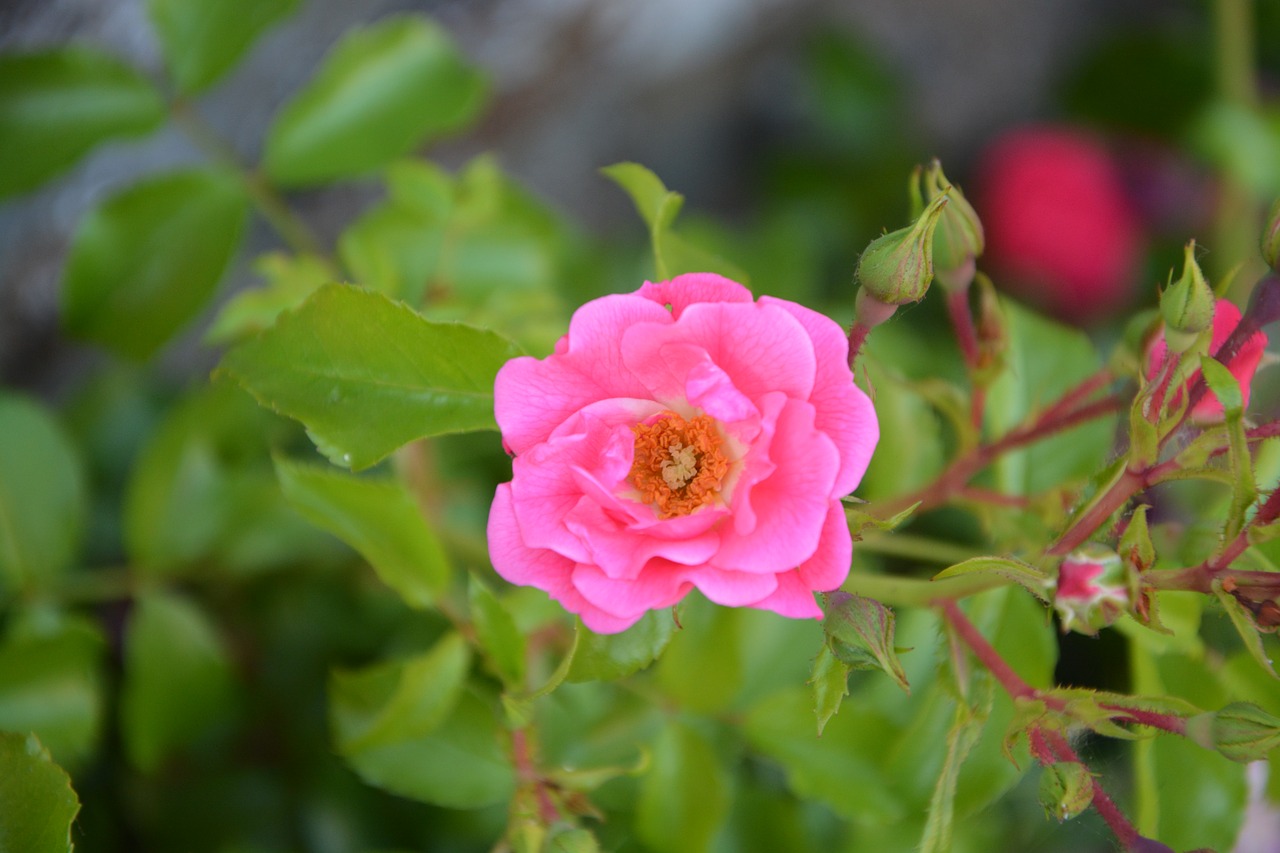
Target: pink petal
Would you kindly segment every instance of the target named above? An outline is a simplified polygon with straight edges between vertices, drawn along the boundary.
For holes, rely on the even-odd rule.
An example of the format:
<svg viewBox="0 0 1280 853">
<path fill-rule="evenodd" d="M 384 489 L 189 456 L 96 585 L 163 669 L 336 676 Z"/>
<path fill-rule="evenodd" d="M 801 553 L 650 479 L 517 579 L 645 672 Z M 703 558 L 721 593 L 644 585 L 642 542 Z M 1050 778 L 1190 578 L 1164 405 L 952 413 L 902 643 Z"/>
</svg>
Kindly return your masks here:
<svg viewBox="0 0 1280 853">
<path fill-rule="evenodd" d="M 585 624 L 597 633 L 615 633 L 626 629 L 640 617 L 621 618 L 601 610 L 586 600 L 571 583 L 575 563 L 547 550 L 530 548 L 522 541 L 512 505 L 509 484 L 502 484 L 497 488 L 489 517 L 487 532 L 491 562 L 499 575 L 512 584 L 535 587 L 546 592 L 570 612 L 580 614 Z"/>
<path fill-rule="evenodd" d="M 574 314 L 564 350 L 542 360 L 526 357 L 513 359 L 501 368 L 495 382 L 495 415 L 507 444 L 517 455 L 544 440 L 569 416 L 590 403 L 609 398 L 651 398 L 646 388 L 624 365 L 618 343 L 623 331 L 638 324 L 672 324 L 672 317 L 659 304 L 631 295 L 610 295 L 583 305 Z"/>
<path fill-rule="evenodd" d="M 755 529 L 746 534 L 725 528 L 724 541 L 712 564 L 741 571 L 781 571 L 797 567 L 815 554 L 827 519 L 833 482 L 840 459 L 831 438 L 813 428 L 814 410 L 809 403 L 790 400 L 781 411 L 770 450 L 771 461 L 777 466 L 771 477 L 753 486 L 750 497 L 757 519 Z"/>
<path fill-rule="evenodd" d="M 778 583 L 775 575 L 764 573 L 736 572 L 708 566 L 701 568 L 691 575 L 694 584 L 708 599 L 720 605 L 734 607 L 750 605 L 776 592 Z"/>
<path fill-rule="evenodd" d="M 637 578 L 653 558 L 661 558 L 680 565 L 693 566 L 704 564 L 719 549 L 719 533 L 708 529 L 697 535 L 681 538 L 658 538 L 644 531 L 631 530 L 606 514 L 599 505 L 589 500 L 583 500 L 565 518 L 565 526 L 585 547 L 588 557 L 580 561 L 598 566 L 604 574 L 613 579 L 626 580 Z"/>
<path fill-rule="evenodd" d="M 767 296 L 760 299 L 761 304 L 776 306 L 788 312 L 800 322 L 812 340 L 816 361 L 816 373 L 813 391 L 808 398 L 816 410 L 815 427 L 832 438 L 840 455 L 840 466 L 834 486 L 833 497 L 843 496 L 854 490 L 865 472 L 879 438 L 878 421 L 870 399 L 854 382 L 848 366 L 848 340 L 842 328 L 827 316 L 792 302 Z"/>
<path fill-rule="evenodd" d="M 688 306 L 698 303 L 737 302 L 753 302 L 752 294 L 747 288 L 725 277 L 711 273 L 687 273 L 663 282 L 653 283 L 647 282 L 637 291 L 638 295 L 664 306 L 670 306 L 673 317 L 678 318 Z"/>
<path fill-rule="evenodd" d="M 797 569 L 799 579 L 810 590 L 825 592 L 838 588 L 846 579 L 850 569 L 852 553 L 852 539 L 843 505 L 837 499 L 830 504 L 817 549 L 813 555 Z"/>
<path fill-rule="evenodd" d="M 773 390 L 798 399 L 807 399 L 812 391 L 816 367 L 813 344 L 798 320 L 776 306 L 748 304 L 702 303 L 689 306 L 676 323 L 669 325 L 641 323 L 623 333 L 621 345 L 623 364 L 647 387 L 654 398 L 664 401 L 685 396 L 690 371 L 707 359 L 727 374 L 734 387 L 752 401 Z"/>
<path fill-rule="evenodd" d="M 770 610 L 789 618 L 808 618 L 821 619 L 823 615 L 821 608 L 816 603 L 812 590 L 801 581 L 796 570 L 777 575 L 778 587 L 774 593 L 749 605 L 754 608 Z"/>
<path fill-rule="evenodd" d="M 597 566 L 580 564 L 575 567 L 572 577 L 573 584 L 589 604 L 619 618 L 639 618 L 645 611 L 672 606 L 683 598 L 694 585 L 686 578 L 692 570 L 688 567 L 654 560 L 635 579 L 617 580 L 609 577 Z"/>
</svg>

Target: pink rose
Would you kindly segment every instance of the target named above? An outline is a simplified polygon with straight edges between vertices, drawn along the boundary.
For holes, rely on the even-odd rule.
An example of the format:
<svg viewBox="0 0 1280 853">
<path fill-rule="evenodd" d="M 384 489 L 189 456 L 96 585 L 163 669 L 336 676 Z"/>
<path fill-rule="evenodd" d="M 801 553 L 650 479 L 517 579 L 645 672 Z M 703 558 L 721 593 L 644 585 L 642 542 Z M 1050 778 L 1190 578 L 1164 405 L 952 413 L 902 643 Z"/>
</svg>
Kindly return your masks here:
<svg viewBox="0 0 1280 853">
<path fill-rule="evenodd" d="M 1248 337 L 1232 358 L 1225 365 L 1240 384 L 1243 405 L 1246 409 L 1249 402 L 1252 379 L 1261 360 L 1267 344 L 1267 336 L 1260 331 Z M 1226 300 L 1218 300 L 1215 305 L 1209 355 L 1215 354 L 1240 323 L 1242 313 L 1234 304 Z M 1207 391 L 1194 406 L 1190 416 L 1193 423 L 1208 424 L 1220 422 L 1224 416 L 1223 406 L 1212 391 Z M 1167 345 L 1162 334 L 1157 334 L 1148 350 L 1147 361 L 1147 377 L 1152 380 L 1168 357 Z M 1187 380 L 1187 386 L 1194 384 L 1201 374 L 1197 369 Z"/>
<path fill-rule="evenodd" d="M 491 558 L 498 573 L 512 583 L 543 589 L 597 633 L 616 633 L 635 623 L 646 611 L 675 605 L 694 587 L 720 605 L 765 608 L 790 617 L 822 617 L 812 593 L 838 588 L 850 570 L 851 538 L 840 499 L 857 487 L 878 439 L 878 422 L 868 397 L 851 381 L 844 331 L 829 318 L 789 301 L 764 296 L 756 303 L 747 288 L 715 274 L 686 274 L 662 283 L 646 283 L 634 294 L 604 296 L 579 307 L 553 356 L 513 358 L 495 380 L 495 412 L 507 447 L 514 455 L 512 481 L 498 486 L 487 527 Z"/>
<path fill-rule="evenodd" d="M 1132 297 L 1143 243 L 1137 217 L 1125 193 L 1119 171 L 1105 148 L 1089 135 L 1072 128 L 1046 126 L 1019 129 L 1000 138 L 983 153 L 975 181 L 975 197 L 987 234 L 986 258 L 1002 287 L 1038 304 L 1059 317 L 1078 322 L 1099 318 L 1125 305 Z"/>
</svg>

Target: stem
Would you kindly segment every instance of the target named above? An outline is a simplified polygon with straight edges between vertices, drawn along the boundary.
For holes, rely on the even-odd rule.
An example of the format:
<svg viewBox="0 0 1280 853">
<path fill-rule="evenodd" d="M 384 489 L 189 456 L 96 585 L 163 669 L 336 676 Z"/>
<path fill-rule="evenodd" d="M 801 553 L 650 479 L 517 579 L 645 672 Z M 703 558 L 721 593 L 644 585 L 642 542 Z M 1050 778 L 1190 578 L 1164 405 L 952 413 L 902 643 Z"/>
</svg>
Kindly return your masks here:
<svg viewBox="0 0 1280 853">
<path fill-rule="evenodd" d="M 870 598 L 892 606 L 923 607 L 933 606 L 1007 585 L 1011 582 L 995 575 L 971 574 L 934 581 L 926 579 L 874 574 L 851 573 L 841 586 L 842 590 L 861 597 Z"/>
<path fill-rule="evenodd" d="M 204 153 L 217 163 L 237 173 L 258 210 L 279 235 L 295 252 L 314 256 L 323 260 L 336 272 L 336 265 L 323 249 L 320 242 L 304 221 L 291 209 L 275 189 L 258 173 L 245 166 L 235 151 L 203 118 L 189 101 L 179 98 L 171 103 L 171 114 L 175 122 Z"/>
<path fill-rule="evenodd" d="M 851 328 L 848 336 L 849 346 L 848 364 L 851 370 L 853 370 L 862 347 L 871 330 L 871 327 L 855 321 Z"/>
<path fill-rule="evenodd" d="M 964 640 L 976 657 L 996 678 L 1013 699 L 1021 698 L 1035 699 L 1038 692 L 1020 677 L 978 630 L 954 601 L 947 600 L 942 605 L 943 613 L 958 635 Z"/>
<path fill-rule="evenodd" d="M 979 357 L 979 346 L 968 301 L 968 288 L 948 293 L 946 299 L 948 313 L 963 357 L 967 367 L 972 371 L 977 365 Z"/>
<path fill-rule="evenodd" d="M 942 608 L 945 617 L 975 655 L 997 679 L 1012 698 L 1040 699 L 1040 693 L 1014 672 L 996 650 L 967 618 L 955 602 L 947 601 Z M 1041 764 L 1049 764 L 1056 760 L 1076 763 L 1088 769 L 1062 733 L 1056 730 L 1034 727 L 1028 731 L 1032 752 Z M 1118 808 L 1096 779 L 1093 786 L 1092 804 L 1126 850 L 1131 849 L 1140 837 L 1137 830 Z M 1126 708 L 1124 713 L 1133 714 Z"/>
<path fill-rule="evenodd" d="M 1126 469 L 1107 491 L 1093 501 L 1086 510 L 1059 538 L 1046 552 L 1050 555 L 1061 556 L 1070 552 L 1085 542 L 1119 509 L 1129 500 L 1147 486 L 1147 472 L 1136 472 Z"/>
<path fill-rule="evenodd" d="M 1216 86 L 1220 100 L 1241 110 L 1256 110 L 1258 98 L 1255 76 L 1255 41 L 1253 0 L 1216 0 L 1213 4 L 1214 49 Z M 1242 261 L 1253 268 L 1261 264 L 1253 247 L 1255 203 L 1249 188 L 1234 175 L 1222 169 L 1220 174 L 1221 186 L 1213 224 L 1215 271 L 1220 276 Z M 1241 270 L 1232 287 L 1233 295 L 1239 297 L 1247 296 L 1251 270 Z"/>
<path fill-rule="evenodd" d="M 888 556 L 906 558 L 923 562 L 950 565 L 959 563 L 978 555 L 973 549 L 941 540 L 909 533 L 887 532 L 864 532 L 857 545 L 858 549 Z"/>
</svg>

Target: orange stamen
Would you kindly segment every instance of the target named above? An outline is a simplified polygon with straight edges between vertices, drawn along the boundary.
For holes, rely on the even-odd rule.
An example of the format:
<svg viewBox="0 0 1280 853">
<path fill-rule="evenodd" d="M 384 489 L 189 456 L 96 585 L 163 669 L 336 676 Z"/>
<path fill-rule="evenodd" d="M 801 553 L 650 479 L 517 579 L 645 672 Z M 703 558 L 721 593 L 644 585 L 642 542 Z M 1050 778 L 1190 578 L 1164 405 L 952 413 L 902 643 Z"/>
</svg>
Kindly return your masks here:
<svg viewBox="0 0 1280 853">
<path fill-rule="evenodd" d="M 721 450 L 722 440 L 713 418 L 704 414 L 687 421 L 675 412 L 665 412 L 653 424 L 637 424 L 632 427 L 635 437 L 633 463 L 629 477 L 644 502 L 653 505 L 662 519 L 686 515 L 717 499 L 730 464 Z"/>
</svg>

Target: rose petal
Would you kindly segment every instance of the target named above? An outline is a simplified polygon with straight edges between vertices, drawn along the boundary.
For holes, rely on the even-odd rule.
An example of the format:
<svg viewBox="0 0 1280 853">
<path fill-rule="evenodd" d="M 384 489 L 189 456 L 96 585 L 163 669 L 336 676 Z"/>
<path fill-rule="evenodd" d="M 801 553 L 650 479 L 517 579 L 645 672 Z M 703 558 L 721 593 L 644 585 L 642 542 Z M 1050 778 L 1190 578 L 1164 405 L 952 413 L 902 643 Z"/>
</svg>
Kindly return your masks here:
<svg viewBox="0 0 1280 853">
<path fill-rule="evenodd" d="M 750 605 L 774 593 L 777 588 L 776 576 L 772 574 L 731 571 L 712 567 L 705 567 L 699 569 L 690 576 L 697 588 L 710 600 L 720 605 L 733 607 Z"/>
<path fill-rule="evenodd" d="M 778 586 L 774 593 L 749 605 L 754 608 L 769 610 L 790 618 L 808 618 L 821 619 L 823 615 L 821 608 L 816 603 L 812 590 L 800 579 L 797 571 L 790 571 L 776 575 Z"/>
<path fill-rule="evenodd" d="M 608 577 L 597 565 L 579 564 L 574 568 L 572 579 L 574 585 L 588 603 L 618 618 L 637 617 L 647 611 L 672 606 L 682 599 L 694 585 L 686 577 L 693 571 L 688 567 L 654 559 L 635 579 L 619 580 Z"/>
<path fill-rule="evenodd" d="M 672 324 L 671 315 L 654 302 L 631 295 L 611 295 L 590 302 L 578 309 L 571 322 L 565 351 L 542 360 L 526 357 L 513 359 L 500 369 L 495 382 L 495 415 L 507 444 L 517 455 L 544 440 L 569 416 L 593 402 L 611 398 L 652 398 L 647 389 L 625 366 L 617 343 L 624 330 L 638 325 Z"/>
<path fill-rule="evenodd" d="M 740 284 L 722 276 L 710 273 L 687 273 L 663 282 L 647 282 L 637 291 L 638 295 L 670 308 L 674 318 L 678 319 L 688 306 L 699 303 L 734 302 L 753 302 L 752 292 Z"/>
<path fill-rule="evenodd" d="M 852 539 L 844 509 L 839 500 L 831 501 L 816 552 L 797 568 L 798 577 L 807 588 L 814 591 L 825 592 L 838 588 L 846 579 L 850 569 L 852 554 Z"/>
<path fill-rule="evenodd" d="M 771 476 L 753 487 L 750 497 L 757 519 L 756 527 L 748 533 L 726 528 L 722 547 L 711 563 L 716 566 L 743 571 L 777 571 L 782 568 L 799 566 L 815 554 L 828 513 L 832 483 L 839 463 L 838 455 L 831 438 L 813 428 L 814 410 L 809 403 L 789 400 L 778 416 L 777 429 L 770 448 L 770 458 L 777 467 Z"/>
<path fill-rule="evenodd" d="M 580 561 L 598 566 L 604 574 L 613 579 L 628 580 L 637 578 L 648 563 L 655 558 L 661 558 L 680 565 L 695 566 L 703 564 L 719 549 L 720 537 L 717 531 L 705 530 L 697 535 L 675 538 L 658 538 L 644 531 L 631 530 L 606 514 L 599 504 L 584 498 L 565 517 L 565 526 L 587 550 L 587 558 Z"/>
<path fill-rule="evenodd" d="M 707 303 L 690 305 L 675 324 L 640 323 L 624 331 L 621 342 L 622 360 L 627 369 L 645 385 L 656 400 L 683 399 L 691 369 L 707 360 L 725 372 L 736 389 L 754 402 L 767 392 L 780 392 L 797 399 L 807 399 L 813 388 L 816 367 L 812 341 L 799 321 L 775 305 Z"/>
<path fill-rule="evenodd" d="M 840 326 L 826 316 L 798 304 L 765 296 L 759 301 L 786 311 L 799 321 L 812 340 L 816 361 L 816 373 L 813 391 L 808 398 L 816 410 L 815 426 L 832 438 L 840 455 L 840 467 L 834 485 L 833 497 L 839 497 L 853 492 L 865 472 L 879 438 L 878 422 L 871 400 L 854 382 L 848 366 L 848 340 Z"/>
</svg>

